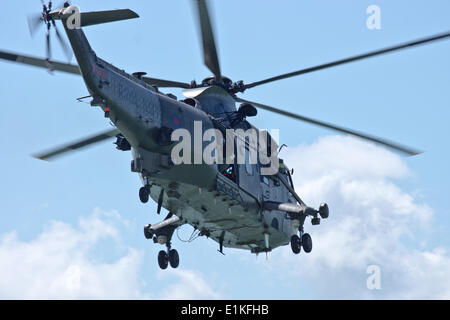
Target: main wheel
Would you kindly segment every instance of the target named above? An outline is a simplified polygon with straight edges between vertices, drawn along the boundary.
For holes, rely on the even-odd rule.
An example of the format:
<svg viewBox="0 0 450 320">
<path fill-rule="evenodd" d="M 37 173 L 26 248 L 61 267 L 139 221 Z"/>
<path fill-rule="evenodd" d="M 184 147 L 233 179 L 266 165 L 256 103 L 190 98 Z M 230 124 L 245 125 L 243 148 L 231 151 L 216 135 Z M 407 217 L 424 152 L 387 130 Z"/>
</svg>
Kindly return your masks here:
<svg viewBox="0 0 450 320">
<path fill-rule="evenodd" d="M 150 230 L 151 225 L 149 224 L 148 224 L 144 226 L 144 235 L 146 239 L 151 239 L 153 238 L 153 234 Z"/>
<path fill-rule="evenodd" d="M 321 217 L 321 218 L 326 219 L 329 217 L 329 209 L 327 204 L 326 203 L 322 203 L 319 208 L 319 210 L 318 210 Z"/>
<path fill-rule="evenodd" d="M 143 203 L 147 203 L 149 199 L 149 193 L 148 188 L 145 187 L 141 187 L 139 190 L 139 197 L 141 202 Z"/>
<path fill-rule="evenodd" d="M 165 251 L 161 250 L 158 255 L 158 263 L 160 268 L 164 270 L 164 268 L 165 270 L 168 266 L 169 259 L 167 253 Z"/>
<path fill-rule="evenodd" d="M 291 238 L 290 245 L 291 243 L 291 248 L 294 254 L 299 254 L 301 250 L 301 246 L 300 239 L 297 235 L 293 235 Z"/>
<path fill-rule="evenodd" d="M 311 252 L 312 248 L 312 240 L 311 236 L 307 233 L 304 233 L 301 239 L 301 246 L 302 246 L 304 251 L 307 253 Z"/>
<path fill-rule="evenodd" d="M 169 252 L 169 256 L 168 257 L 170 264 L 171 267 L 173 268 L 177 268 L 179 265 L 179 256 L 177 250 L 173 249 L 172 248 Z"/>
</svg>

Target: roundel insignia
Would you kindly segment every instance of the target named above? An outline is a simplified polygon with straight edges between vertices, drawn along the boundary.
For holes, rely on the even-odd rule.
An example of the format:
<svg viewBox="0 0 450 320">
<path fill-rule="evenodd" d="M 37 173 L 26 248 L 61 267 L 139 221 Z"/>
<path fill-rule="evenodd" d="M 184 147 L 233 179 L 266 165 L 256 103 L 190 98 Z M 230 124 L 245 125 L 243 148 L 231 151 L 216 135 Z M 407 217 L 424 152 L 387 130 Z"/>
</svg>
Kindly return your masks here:
<svg viewBox="0 0 450 320">
<path fill-rule="evenodd" d="M 173 116 L 172 117 L 172 123 L 174 128 L 181 128 L 182 126 L 182 122 L 179 116 L 175 115 Z"/>
</svg>

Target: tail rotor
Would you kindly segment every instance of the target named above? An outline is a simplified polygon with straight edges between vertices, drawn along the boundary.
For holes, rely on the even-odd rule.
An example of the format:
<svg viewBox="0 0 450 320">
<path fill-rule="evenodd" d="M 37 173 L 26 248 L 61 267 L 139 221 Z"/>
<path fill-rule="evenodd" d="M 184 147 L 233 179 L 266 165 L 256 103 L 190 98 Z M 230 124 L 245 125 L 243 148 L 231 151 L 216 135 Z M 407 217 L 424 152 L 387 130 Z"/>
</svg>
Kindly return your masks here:
<svg viewBox="0 0 450 320">
<path fill-rule="evenodd" d="M 57 27 L 55 20 L 53 17 L 53 13 L 52 9 L 53 5 L 52 1 L 49 1 L 47 5 L 43 0 L 41 0 L 42 6 L 42 11 L 40 14 L 32 15 L 28 16 L 28 24 L 31 36 L 34 36 L 42 24 L 45 24 L 47 28 L 46 39 L 46 57 L 47 61 L 51 61 L 52 54 L 51 41 L 51 32 L 52 26 L 55 31 L 56 36 L 69 62 L 72 58 L 72 51 L 63 38 Z M 61 7 L 66 7 L 70 4 L 66 1 Z"/>
</svg>

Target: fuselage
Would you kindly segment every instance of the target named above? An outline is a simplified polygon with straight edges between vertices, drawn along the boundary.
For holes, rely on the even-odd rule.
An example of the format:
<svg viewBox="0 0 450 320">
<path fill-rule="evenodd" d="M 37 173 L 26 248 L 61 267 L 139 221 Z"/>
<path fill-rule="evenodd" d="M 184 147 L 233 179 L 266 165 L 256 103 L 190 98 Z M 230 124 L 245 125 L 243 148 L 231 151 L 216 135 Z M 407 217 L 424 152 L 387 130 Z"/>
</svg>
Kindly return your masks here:
<svg viewBox="0 0 450 320">
<path fill-rule="evenodd" d="M 99 58 L 92 49 L 81 29 L 70 30 L 65 26 L 72 47 L 85 83 L 93 99 L 94 105 L 101 107 L 111 121 L 116 126 L 131 145 L 133 154 L 132 171 L 137 172 L 145 185 L 150 185 L 150 195 L 152 199 L 187 223 L 200 230 L 201 234 L 222 242 L 225 247 L 248 249 L 254 252 L 267 251 L 267 241 L 264 235 L 270 235 L 270 249 L 289 243 L 290 236 L 298 231 L 284 212 L 274 210 L 268 211 L 263 210 L 263 201 L 271 201 L 295 203 L 295 199 L 273 176 L 260 176 L 259 164 L 253 164 L 251 169 L 246 165 L 235 165 L 234 179 L 224 173 L 220 165 L 203 163 L 174 165 L 170 157 L 174 145 L 169 134 L 180 127 L 194 133 L 194 122 L 201 123 L 202 130 L 213 129 L 222 130 L 231 123 L 217 121 L 221 114 L 236 112 L 235 102 L 231 96 L 219 87 L 202 88 L 188 100 L 180 101 L 160 92 L 154 87 Z M 252 126 L 244 120 L 235 126 L 244 128 Z M 192 158 L 203 156 L 195 153 L 197 149 L 192 147 Z M 203 147 L 200 152 L 205 148 L 206 142 L 202 141 Z"/>
</svg>

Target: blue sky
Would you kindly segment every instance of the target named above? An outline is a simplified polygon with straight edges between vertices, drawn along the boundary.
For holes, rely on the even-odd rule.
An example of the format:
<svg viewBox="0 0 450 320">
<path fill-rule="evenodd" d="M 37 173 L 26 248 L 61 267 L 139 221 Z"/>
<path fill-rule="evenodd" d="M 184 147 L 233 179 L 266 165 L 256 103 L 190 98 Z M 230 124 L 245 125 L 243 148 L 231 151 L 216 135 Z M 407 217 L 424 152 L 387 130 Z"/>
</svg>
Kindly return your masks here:
<svg viewBox="0 0 450 320">
<path fill-rule="evenodd" d="M 154 203 L 143 205 L 138 200 L 139 178 L 129 171 L 130 154 L 118 151 L 108 142 L 50 163 L 34 160 L 29 154 L 108 128 L 108 124 L 99 110 L 75 100 L 87 93 L 81 78 L 0 61 L 2 109 L 0 120 L 2 155 L 0 162 L 2 170 L 0 215 L 0 298 L 54 297 L 59 298 L 245 298 L 292 299 L 341 298 L 449 298 L 450 291 L 440 285 L 450 278 L 448 193 L 450 186 L 448 136 L 450 111 L 449 40 L 266 85 L 248 91 L 242 97 L 390 139 L 426 151 L 417 157 L 405 158 L 329 131 L 262 111 L 252 122 L 260 128 L 281 128 L 280 139 L 289 146 L 285 155 L 288 165 L 295 168 L 295 183 L 303 199 L 316 206 L 323 200 L 330 204 L 331 218 L 318 227 L 308 227 L 314 242 L 313 253 L 293 257 L 288 247 L 275 250 L 268 258 L 234 250 L 226 250 L 227 256 L 218 255 L 216 242 L 201 238 L 189 244 L 174 239 L 181 258 L 181 269 L 161 272 L 155 258 L 160 248 L 143 238 L 143 225 L 159 221 Z M 449 30 L 448 14 L 450 5 L 449 1 L 282 1 L 230 1 L 211 2 L 223 73 L 235 80 L 252 81 Z M 200 45 L 190 1 L 80 1 L 75 4 L 88 11 L 128 7 L 140 14 L 141 19 L 86 28 L 85 32 L 98 56 L 129 72 L 146 71 L 152 76 L 182 81 L 200 80 L 210 75 L 202 63 Z M 0 22 L 0 49 L 44 57 L 44 28 L 32 40 L 26 22 L 27 14 L 41 10 L 38 0 L 5 4 L 7 12 Z M 381 265 L 383 290 L 371 291 L 365 287 L 366 267 L 371 264 Z M 374 3 L 381 8 L 381 30 L 368 30 L 366 8 Z M 64 61 L 64 55 L 54 42 L 54 57 Z M 180 238 L 189 238 L 190 226 L 180 229 Z M 44 285 L 37 279 L 45 279 L 51 286 Z"/>
</svg>

